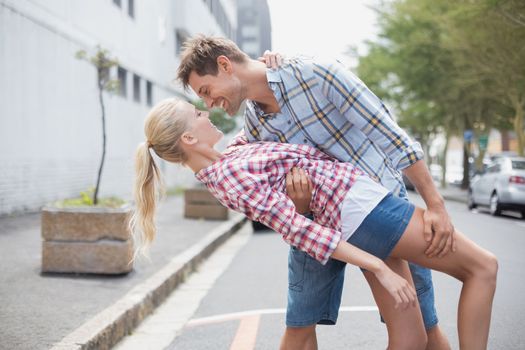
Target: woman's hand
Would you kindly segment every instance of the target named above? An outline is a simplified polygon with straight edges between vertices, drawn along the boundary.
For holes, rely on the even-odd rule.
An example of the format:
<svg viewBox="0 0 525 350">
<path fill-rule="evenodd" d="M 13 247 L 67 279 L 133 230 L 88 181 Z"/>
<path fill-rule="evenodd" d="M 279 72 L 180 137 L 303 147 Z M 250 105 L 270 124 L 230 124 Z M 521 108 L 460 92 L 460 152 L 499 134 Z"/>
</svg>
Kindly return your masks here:
<svg viewBox="0 0 525 350">
<path fill-rule="evenodd" d="M 304 170 L 299 168 L 292 168 L 290 172 L 286 176 L 286 188 L 287 194 L 293 202 L 296 208 L 296 211 L 301 214 L 305 214 L 309 213 L 310 209 L 309 209 L 312 196 L 312 191 L 313 189 L 312 184 L 308 176 Z"/>
<path fill-rule="evenodd" d="M 278 68 L 283 65 L 283 58 L 281 54 L 272 51 L 266 50 L 263 55 L 263 56 L 258 58 L 258 60 L 266 64 L 267 68 L 277 69 Z"/>
<path fill-rule="evenodd" d="M 376 277 L 384 288 L 389 292 L 395 300 L 395 308 L 401 307 L 403 310 L 411 306 L 416 307 L 417 294 L 414 287 L 406 280 L 391 270 L 386 264 L 382 263 L 380 268 L 374 273 Z"/>
</svg>

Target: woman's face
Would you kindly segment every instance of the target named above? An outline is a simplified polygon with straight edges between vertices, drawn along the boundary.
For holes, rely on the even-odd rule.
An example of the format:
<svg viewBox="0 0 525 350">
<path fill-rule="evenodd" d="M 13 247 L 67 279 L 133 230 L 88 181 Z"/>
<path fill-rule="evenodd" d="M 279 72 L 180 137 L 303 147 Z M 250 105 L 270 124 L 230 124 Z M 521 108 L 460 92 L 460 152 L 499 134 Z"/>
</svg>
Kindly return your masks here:
<svg viewBox="0 0 525 350">
<path fill-rule="evenodd" d="M 187 115 L 191 133 L 202 143 L 206 144 L 212 147 L 223 137 L 223 133 L 210 121 L 209 116 L 209 112 L 196 109 L 192 104 L 184 102 L 184 106 L 183 107 Z"/>
</svg>

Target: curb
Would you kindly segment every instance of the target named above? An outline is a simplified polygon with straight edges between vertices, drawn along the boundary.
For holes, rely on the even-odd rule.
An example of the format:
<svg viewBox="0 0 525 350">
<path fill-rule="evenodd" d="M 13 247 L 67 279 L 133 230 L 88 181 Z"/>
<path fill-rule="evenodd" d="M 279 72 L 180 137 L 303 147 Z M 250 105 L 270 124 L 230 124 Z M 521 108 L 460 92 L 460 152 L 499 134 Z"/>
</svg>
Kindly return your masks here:
<svg viewBox="0 0 525 350">
<path fill-rule="evenodd" d="M 208 257 L 223 243 L 231 236 L 238 231 L 246 220 L 245 216 L 235 213 L 233 218 L 221 224 L 207 235 L 200 241 L 172 259 L 167 265 L 145 281 L 136 286 L 116 302 L 86 322 L 53 346 L 51 350 L 77 349 L 82 350 L 100 350 L 109 349 L 117 343 L 134 329 L 165 300 L 174 289 L 186 279 L 189 274 L 195 270 L 200 263 Z"/>
<path fill-rule="evenodd" d="M 468 203 L 468 199 L 467 198 L 455 196 L 451 195 L 441 194 L 444 199 L 447 200 L 458 202 L 466 204 Z"/>
</svg>

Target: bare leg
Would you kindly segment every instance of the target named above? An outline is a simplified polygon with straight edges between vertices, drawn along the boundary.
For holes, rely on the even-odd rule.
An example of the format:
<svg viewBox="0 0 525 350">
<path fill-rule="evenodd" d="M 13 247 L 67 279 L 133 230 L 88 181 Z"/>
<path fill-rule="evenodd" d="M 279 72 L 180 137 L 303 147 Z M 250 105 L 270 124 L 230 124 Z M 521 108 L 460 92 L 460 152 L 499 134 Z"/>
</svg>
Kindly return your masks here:
<svg viewBox="0 0 525 350">
<path fill-rule="evenodd" d="M 451 348 L 447 338 L 446 337 L 439 326 L 437 325 L 427 330 L 427 338 L 428 340 L 426 350 L 450 350 Z"/>
<path fill-rule="evenodd" d="M 498 266 L 496 257 L 467 238 L 460 232 L 456 231 L 455 236 L 457 244 L 457 251 L 440 258 L 429 258 L 424 254 L 427 244 L 423 237 L 423 210 L 417 207 L 405 232 L 390 256 L 407 260 L 426 267 L 449 274 L 463 283 L 458 310 L 458 330 L 461 349 L 486 349 L 487 345 L 493 299 L 495 291 Z"/>
<path fill-rule="evenodd" d="M 388 350 L 403 349 L 411 349 L 418 350 L 425 349 L 427 342 L 427 338 L 420 309 L 418 303 L 415 307 L 410 306 L 404 310 L 394 308 L 395 303 L 393 299 L 386 289 L 382 286 L 373 273 L 365 270 L 364 275 L 372 291 L 374 298 L 387 327 L 388 337 Z M 384 261 L 391 269 L 412 284 L 413 282 L 407 262 L 403 260 L 394 258 L 389 258 Z"/>
<path fill-rule="evenodd" d="M 318 347 L 317 342 L 315 325 L 305 327 L 287 327 L 283 336 L 281 340 L 280 350 L 317 350 Z"/>
</svg>

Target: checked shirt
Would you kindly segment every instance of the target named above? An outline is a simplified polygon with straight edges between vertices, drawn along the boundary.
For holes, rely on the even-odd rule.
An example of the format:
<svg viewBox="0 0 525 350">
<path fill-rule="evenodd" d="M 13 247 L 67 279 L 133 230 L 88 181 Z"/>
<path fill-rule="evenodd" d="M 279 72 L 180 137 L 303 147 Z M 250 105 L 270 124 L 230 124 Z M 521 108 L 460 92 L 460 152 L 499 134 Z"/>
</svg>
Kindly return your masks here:
<svg viewBox="0 0 525 350">
<path fill-rule="evenodd" d="M 244 133 L 250 143 L 259 140 L 298 144 L 307 144 L 316 148 L 343 162 L 349 162 L 363 170 L 372 178 L 397 195 L 405 193 L 400 171 L 424 157 L 419 143 L 412 141 L 404 131 L 397 124 L 382 101 L 369 90 L 363 82 L 338 62 L 321 63 L 305 58 L 296 58 L 287 61 L 283 66 L 275 70 L 267 69 L 268 82 L 280 106 L 280 113 L 266 114 L 252 101 L 247 102 Z"/>
<path fill-rule="evenodd" d="M 347 163 L 341 163 L 312 147 L 305 145 L 264 142 L 255 142 L 247 144 L 235 144 L 228 147 L 221 158 L 208 167 L 196 173 L 196 178 L 205 184 L 212 194 L 224 205 L 268 226 L 280 234 L 287 243 L 307 253 L 323 264 L 327 262 L 341 239 L 340 211 L 345 195 L 360 175 L 366 176 L 362 171 Z M 315 222 L 296 212 L 294 204 L 286 194 L 285 185 L 286 174 L 294 167 L 303 168 L 310 178 L 314 189 L 310 206 L 315 218 Z"/>
</svg>

